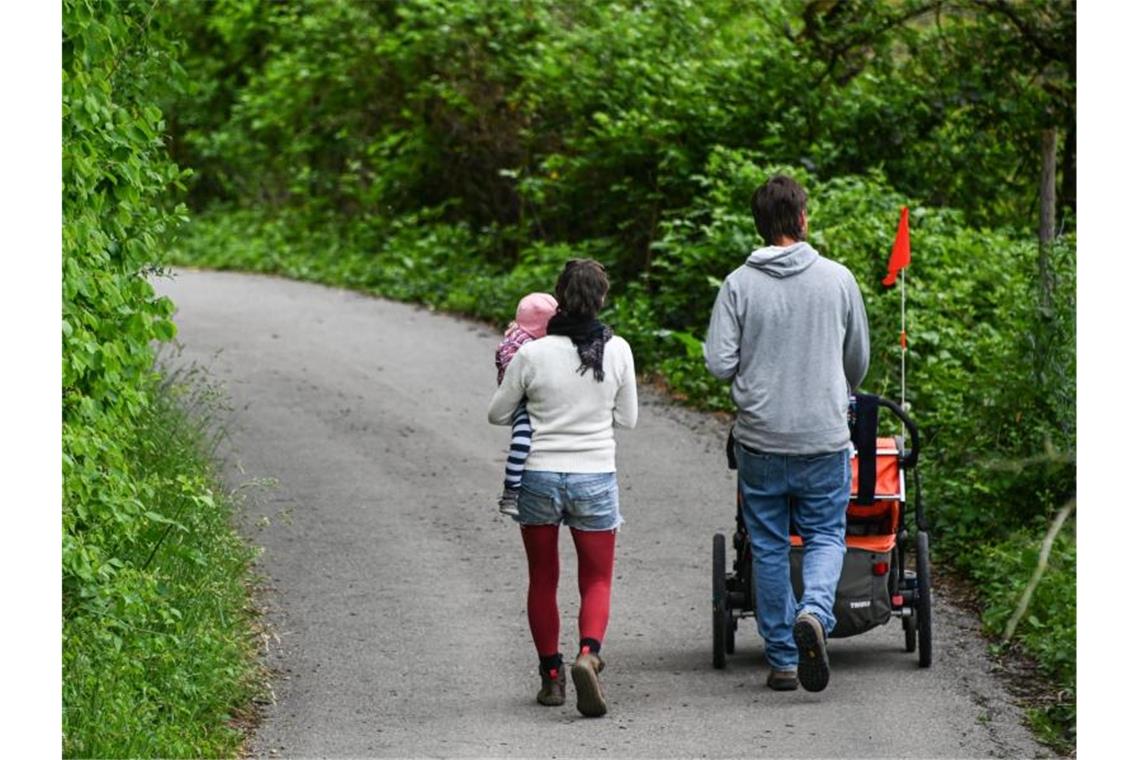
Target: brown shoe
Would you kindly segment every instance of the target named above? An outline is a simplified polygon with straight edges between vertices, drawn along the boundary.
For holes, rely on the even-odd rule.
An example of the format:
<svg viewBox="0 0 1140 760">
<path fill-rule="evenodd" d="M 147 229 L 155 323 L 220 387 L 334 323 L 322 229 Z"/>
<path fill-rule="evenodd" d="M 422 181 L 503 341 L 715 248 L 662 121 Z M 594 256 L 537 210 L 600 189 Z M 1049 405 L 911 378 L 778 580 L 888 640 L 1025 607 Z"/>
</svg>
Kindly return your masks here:
<svg viewBox="0 0 1140 760">
<path fill-rule="evenodd" d="M 779 691 L 788 691 L 797 690 L 799 683 L 796 670 L 771 670 L 767 679 L 767 684 L 768 688 Z"/>
<path fill-rule="evenodd" d="M 599 655 L 586 651 L 579 654 L 571 670 L 571 675 L 574 681 L 577 697 L 577 709 L 583 715 L 589 717 L 601 717 L 608 711 L 598 676 L 605 666 Z"/>
<path fill-rule="evenodd" d="M 537 695 L 537 701 L 541 704 L 547 706 L 559 706 L 565 703 L 565 687 L 566 679 L 564 666 L 560 666 L 556 669 L 552 669 L 541 675 L 542 685 Z"/>
<path fill-rule="evenodd" d="M 801 613 L 796 619 L 793 629 L 793 634 L 798 650 L 799 659 L 798 674 L 800 682 L 807 691 L 818 692 L 826 688 L 829 681 L 829 661 L 826 645 L 826 637 L 821 622 L 811 613 Z"/>
</svg>

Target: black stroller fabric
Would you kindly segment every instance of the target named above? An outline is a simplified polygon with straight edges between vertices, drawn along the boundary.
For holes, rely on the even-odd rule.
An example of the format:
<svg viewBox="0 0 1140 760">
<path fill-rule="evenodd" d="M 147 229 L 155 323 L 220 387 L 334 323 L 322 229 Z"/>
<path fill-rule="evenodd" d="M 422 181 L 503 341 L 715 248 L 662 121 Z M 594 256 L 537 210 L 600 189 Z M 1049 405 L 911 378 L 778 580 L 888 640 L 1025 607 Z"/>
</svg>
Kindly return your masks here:
<svg viewBox="0 0 1140 760">
<path fill-rule="evenodd" d="M 875 492 L 877 473 L 877 443 L 876 439 L 878 427 L 879 397 L 874 395 L 858 393 L 855 396 L 855 422 L 852 438 L 858 457 L 858 471 L 856 503 L 863 505 L 871 504 L 875 499 Z"/>
<path fill-rule="evenodd" d="M 874 552 L 849 547 L 845 554 L 839 586 L 836 593 L 833 611 L 837 621 L 834 630 L 828 635 L 832 638 L 842 638 L 857 635 L 889 622 L 891 618 L 891 604 L 888 575 L 874 575 L 873 568 L 874 564 L 890 563 L 891 554 Z M 796 599 L 802 598 L 803 590 L 802 575 L 803 547 L 792 547 L 790 558 L 791 579 Z"/>
</svg>

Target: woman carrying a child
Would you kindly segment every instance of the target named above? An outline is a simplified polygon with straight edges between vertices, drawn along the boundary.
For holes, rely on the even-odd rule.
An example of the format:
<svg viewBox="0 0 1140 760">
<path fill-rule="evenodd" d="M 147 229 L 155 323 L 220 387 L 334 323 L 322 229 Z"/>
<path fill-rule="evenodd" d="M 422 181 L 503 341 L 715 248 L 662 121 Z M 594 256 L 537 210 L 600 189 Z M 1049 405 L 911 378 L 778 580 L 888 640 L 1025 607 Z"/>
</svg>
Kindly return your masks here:
<svg viewBox="0 0 1140 760">
<path fill-rule="evenodd" d="M 604 666 L 599 654 L 609 617 L 616 532 L 621 523 L 615 465 L 614 424 L 631 428 L 636 424 L 638 407 L 634 363 L 629 344 L 596 318 L 610 286 L 604 268 L 597 261 L 576 259 L 567 262 L 556 284 L 557 310 L 547 323 L 544 337 L 523 342 L 513 354 L 489 407 L 488 418 L 493 424 L 506 425 L 516 420 L 523 402 L 532 432 L 523 467 L 514 520 L 519 523 L 529 565 L 528 618 L 538 657 L 542 683 L 537 700 L 544 705 L 562 705 L 565 700 L 565 669 L 559 646 L 560 622 L 556 593 L 560 573 L 558 547 L 560 524 L 568 525 L 577 552 L 580 595 L 579 650 L 570 674 L 575 684 L 578 711 L 587 716 L 603 716 L 607 708 L 598 676 Z"/>
</svg>

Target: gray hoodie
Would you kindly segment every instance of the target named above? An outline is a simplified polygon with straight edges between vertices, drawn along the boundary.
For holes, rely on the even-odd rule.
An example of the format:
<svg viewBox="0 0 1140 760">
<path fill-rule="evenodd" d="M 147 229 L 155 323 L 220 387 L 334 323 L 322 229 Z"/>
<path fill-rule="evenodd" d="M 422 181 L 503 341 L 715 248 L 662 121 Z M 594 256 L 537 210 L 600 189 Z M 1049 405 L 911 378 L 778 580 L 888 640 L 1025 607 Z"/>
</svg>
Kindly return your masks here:
<svg viewBox="0 0 1140 760">
<path fill-rule="evenodd" d="M 712 311 L 705 346 L 705 359 L 710 372 L 720 379 L 733 379 L 732 396 L 738 408 L 735 436 L 750 449 L 783 454 L 811 454 L 839 451 L 849 446 L 847 412 L 849 393 L 865 378 L 869 360 L 869 331 L 863 299 L 852 275 L 845 266 L 821 256 L 809 244 L 802 242 L 785 247 L 771 246 L 753 251 L 745 263 L 725 278 Z"/>
</svg>

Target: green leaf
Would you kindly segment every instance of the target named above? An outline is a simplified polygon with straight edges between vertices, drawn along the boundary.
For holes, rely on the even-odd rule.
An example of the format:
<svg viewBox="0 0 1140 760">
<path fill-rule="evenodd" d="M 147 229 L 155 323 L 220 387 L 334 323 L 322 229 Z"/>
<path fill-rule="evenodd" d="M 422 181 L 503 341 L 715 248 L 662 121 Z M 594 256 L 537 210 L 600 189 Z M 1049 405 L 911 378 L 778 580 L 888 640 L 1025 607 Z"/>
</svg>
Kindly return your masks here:
<svg viewBox="0 0 1140 760">
<path fill-rule="evenodd" d="M 152 326 L 156 339 L 163 341 L 168 341 L 173 339 L 177 333 L 177 329 L 175 323 L 167 319 L 157 319 L 153 321 Z"/>
</svg>

